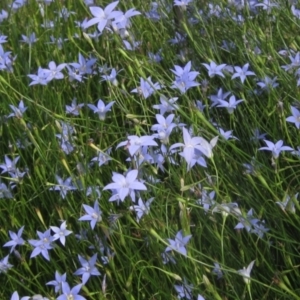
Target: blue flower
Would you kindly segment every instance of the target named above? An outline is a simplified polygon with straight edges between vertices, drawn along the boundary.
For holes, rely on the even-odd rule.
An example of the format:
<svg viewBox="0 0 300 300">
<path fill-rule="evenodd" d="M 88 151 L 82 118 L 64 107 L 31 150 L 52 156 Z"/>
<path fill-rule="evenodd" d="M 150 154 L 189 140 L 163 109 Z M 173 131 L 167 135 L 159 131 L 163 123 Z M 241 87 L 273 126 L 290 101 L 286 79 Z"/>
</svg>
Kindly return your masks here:
<svg viewBox="0 0 300 300">
<path fill-rule="evenodd" d="M 183 236 L 182 230 L 181 230 L 176 234 L 175 239 L 176 240 L 168 239 L 169 245 L 165 250 L 165 252 L 172 251 L 174 251 L 173 250 L 178 252 L 185 256 L 187 256 L 187 251 L 185 247 L 192 236 L 192 235 Z"/>
<path fill-rule="evenodd" d="M 82 286 L 82 284 L 81 284 L 74 286 L 71 290 L 69 284 L 66 282 L 62 282 L 62 293 L 64 293 L 55 299 L 58 300 L 71 300 L 69 299 L 76 300 L 85 300 L 87 299 L 77 293 L 79 293 Z"/>
<path fill-rule="evenodd" d="M 300 114 L 299 110 L 295 107 L 291 106 L 292 116 L 288 116 L 290 117 L 286 118 L 286 121 L 293 123 L 294 123 L 298 130 L 299 128 L 300 130 Z"/>
<path fill-rule="evenodd" d="M 77 116 L 79 115 L 79 111 L 84 105 L 83 103 L 79 104 L 77 104 L 77 101 L 75 97 L 72 101 L 71 105 L 72 106 L 66 105 L 66 112 L 67 114 L 71 114 Z"/>
<path fill-rule="evenodd" d="M 64 245 L 65 247 L 65 237 L 71 234 L 73 232 L 71 231 L 66 229 L 66 221 L 64 221 L 61 225 L 60 227 L 50 226 L 50 227 L 54 233 L 53 237 L 53 241 L 59 239 L 63 246 Z"/>
<path fill-rule="evenodd" d="M 78 258 L 80 262 L 82 267 L 75 271 L 74 275 L 82 275 L 82 284 L 85 285 L 91 275 L 99 276 L 101 274 L 95 266 L 97 258 L 97 254 L 95 254 L 88 260 L 84 259 L 82 256 L 78 255 Z"/>
<path fill-rule="evenodd" d="M 242 68 L 238 66 L 234 66 L 235 72 L 232 76 L 231 79 L 233 79 L 237 77 L 240 77 L 242 83 L 244 83 L 246 76 L 255 76 L 255 73 L 251 71 L 248 71 L 249 66 L 249 62 L 242 67 Z"/>
<path fill-rule="evenodd" d="M 222 74 L 222 69 L 227 65 L 225 64 L 218 65 L 213 61 L 209 63 L 211 64 L 202 63 L 202 65 L 204 65 L 208 71 L 209 78 L 210 77 L 215 77 L 213 76 L 218 75 L 222 77 L 225 77 L 223 73 Z"/>
<path fill-rule="evenodd" d="M 139 198 L 138 203 L 138 205 L 134 205 L 129 207 L 130 210 L 134 210 L 136 213 L 137 222 L 139 222 L 141 218 L 142 218 L 144 214 L 148 214 L 150 211 L 150 206 L 154 198 L 151 198 L 144 203 L 141 198 Z"/>
<path fill-rule="evenodd" d="M 108 189 L 112 190 L 116 190 L 121 201 L 125 201 L 124 200 L 129 194 L 134 202 L 135 201 L 135 197 L 134 190 L 147 190 L 146 186 L 142 183 L 137 180 L 138 172 L 138 170 L 132 170 L 127 173 L 126 177 L 121 174 L 115 173 L 113 173 L 112 179 L 114 182 L 107 185 L 103 188 L 103 190 L 107 190 Z"/>
<path fill-rule="evenodd" d="M 236 100 L 235 96 L 233 95 L 232 95 L 229 100 L 230 101 L 220 100 L 219 101 L 219 105 L 218 103 L 217 107 L 226 107 L 227 110 L 229 114 L 232 114 L 236 108 L 236 106 L 240 103 L 244 101 L 245 100 Z"/>
<path fill-rule="evenodd" d="M 50 229 L 49 229 L 43 233 L 38 231 L 37 232 L 38 235 L 40 239 L 38 240 L 28 240 L 28 241 L 31 245 L 35 247 L 30 257 L 31 258 L 32 258 L 40 254 L 42 254 L 43 257 L 49 261 L 50 261 L 50 259 L 48 251 L 49 250 L 53 249 L 52 245 L 53 237 L 51 236 Z"/>
<path fill-rule="evenodd" d="M 147 136 L 149 135 L 139 137 L 135 135 L 131 135 L 133 136 L 128 136 L 128 139 L 118 144 L 116 148 L 118 148 L 122 146 L 125 146 L 128 150 L 131 156 L 135 155 L 141 150 L 143 146 L 158 146 L 158 145 L 154 140 L 155 136 Z"/>
<path fill-rule="evenodd" d="M 83 204 L 83 206 L 87 214 L 79 218 L 79 221 L 90 221 L 90 225 L 93 230 L 97 222 L 101 222 L 102 220 L 101 213 L 102 215 L 101 209 L 100 211 L 99 205 L 97 201 L 95 201 L 94 206 L 94 208 L 90 206 Z"/>
<path fill-rule="evenodd" d="M 23 113 L 27 110 L 27 107 L 24 106 L 24 103 L 22 99 L 19 103 L 18 107 L 12 106 L 14 105 L 9 105 L 13 112 L 14 113 L 12 113 L 7 116 L 8 118 L 12 117 L 21 118 L 23 117 Z"/>
<path fill-rule="evenodd" d="M 18 156 L 12 160 L 7 157 L 9 156 L 5 155 L 5 164 L 0 164 L 0 167 L 2 170 L 1 174 L 8 172 L 15 173 L 16 171 L 16 164 L 18 161 L 20 157 L 21 156 Z"/>
<path fill-rule="evenodd" d="M 61 199 L 65 199 L 66 196 L 68 191 L 76 190 L 77 189 L 72 183 L 72 178 L 70 177 L 65 180 L 64 180 L 60 177 L 57 175 L 55 175 L 56 179 L 58 183 L 58 185 L 54 185 L 56 186 L 50 188 L 49 190 L 56 190 L 60 191 L 60 196 L 63 198 Z"/>
<path fill-rule="evenodd" d="M 9 264 L 8 259 L 9 259 L 9 255 L 7 255 L 7 256 L 0 260 L 0 273 L 7 273 L 8 270 L 13 267 L 13 265 Z"/>
<path fill-rule="evenodd" d="M 115 7 L 118 5 L 119 1 L 116 1 L 111 3 L 104 8 L 104 11 L 102 8 L 93 6 L 91 7 L 90 8 L 91 13 L 94 17 L 86 23 L 85 28 L 87 28 L 95 24 L 99 24 L 97 26 L 98 30 L 102 33 L 105 28 L 110 20 L 119 17 L 123 14 L 121 11 L 114 11 Z"/>
<path fill-rule="evenodd" d="M 10 252 L 10 253 L 14 251 L 15 247 L 18 245 L 24 245 L 25 243 L 24 239 L 21 238 L 24 228 L 24 226 L 22 226 L 18 231 L 18 233 L 17 234 L 11 231 L 9 231 L 9 233 L 11 240 L 3 245 L 3 247 L 11 247 Z"/>
<path fill-rule="evenodd" d="M 62 276 L 57 270 L 55 273 L 55 280 L 51 281 L 46 283 L 46 285 L 53 285 L 55 290 L 55 293 L 57 293 L 62 290 L 62 283 L 65 282 L 66 282 L 66 274 L 65 272 Z"/>
<path fill-rule="evenodd" d="M 175 103 L 178 99 L 178 97 L 176 97 L 168 99 L 163 95 L 161 95 L 160 98 L 160 104 L 156 105 L 153 105 L 154 110 L 155 109 L 159 109 L 160 110 L 160 114 L 163 115 L 167 112 L 171 112 L 178 109 L 178 105 L 175 104 Z"/>
<path fill-rule="evenodd" d="M 175 70 L 171 70 L 175 75 L 175 81 L 173 81 L 173 83 L 172 88 L 176 88 L 180 90 L 182 92 L 180 93 L 185 93 L 188 89 L 192 87 L 199 86 L 199 83 L 195 82 L 194 79 L 198 76 L 199 72 L 194 71 L 190 71 L 191 67 L 191 62 L 188 62 L 184 68 L 179 67 L 181 66 L 176 65 L 174 66 Z"/>
<path fill-rule="evenodd" d="M 105 120 L 106 114 L 107 112 L 111 110 L 111 108 L 115 102 L 114 100 L 106 105 L 105 104 L 101 99 L 99 99 L 97 104 L 97 108 L 96 106 L 92 104 L 88 104 L 88 107 L 93 110 L 94 113 L 98 114 L 100 120 Z"/>
<path fill-rule="evenodd" d="M 280 140 L 274 144 L 273 142 L 266 140 L 263 141 L 267 144 L 267 147 L 262 147 L 257 150 L 264 150 L 271 151 L 273 156 L 273 158 L 277 159 L 278 158 L 281 151 L 293 151 L 294 149 L 288 146 L 283 146 L 283 142 L 284 141 Z"/>
<path fill-rule="evenodd" d="M 243 279 L 244 281 L 247 285 L 250 284 L 250 274 L 255 262 L 255 260 L 253 260 L 248 266 L 247 268 L 243 267 L 245 268 L 238 270 L 238 273 L 243 276 Z"/>
<path fill-rule="evenodd" d="M 161 89 L 163 86 L 158 83 L 153 83 L 150 76 L 145 80 L 142 78 L 140 78 L 140 87 L 137 88 L 132 90 L 131 93 L 137 93 L 141 95 L 146 99 L 151 95 L 157 90 Z"/>
</svg>

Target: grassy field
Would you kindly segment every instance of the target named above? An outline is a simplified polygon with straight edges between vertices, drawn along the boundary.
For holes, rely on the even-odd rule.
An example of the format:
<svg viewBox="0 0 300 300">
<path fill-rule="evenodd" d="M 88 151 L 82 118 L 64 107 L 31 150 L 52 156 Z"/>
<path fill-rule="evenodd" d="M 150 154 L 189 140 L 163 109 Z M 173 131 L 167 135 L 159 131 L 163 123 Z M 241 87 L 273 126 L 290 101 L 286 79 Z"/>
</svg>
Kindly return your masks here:
<svg viewBox="0 0 300 300">
<path fill-rule="evenodd" d="M 290 1 L 234 1 L 160 0 L 156 2 L 127 0 L 112 2 L 98 0 L 54 1 L 19 0 L 0 2 L 0 239 L 0 299 L 36 299 L 80 300 L 117 299 L 124 300 L 155 299 L 300 299 L 300 248 L 298 239 L 300 223 L 298 194 L 300 181 L 300 103 L 299 99 L 300 73 L 300 9 Z"/>
</svg>

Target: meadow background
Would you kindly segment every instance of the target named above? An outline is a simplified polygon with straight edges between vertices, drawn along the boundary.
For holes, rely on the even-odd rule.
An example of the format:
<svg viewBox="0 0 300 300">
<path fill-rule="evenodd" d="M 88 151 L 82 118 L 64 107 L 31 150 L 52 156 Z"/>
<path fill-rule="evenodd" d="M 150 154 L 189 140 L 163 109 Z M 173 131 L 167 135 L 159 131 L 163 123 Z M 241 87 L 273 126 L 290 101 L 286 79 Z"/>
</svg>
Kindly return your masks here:
<svg viewBox="0 0 300 300">
<path fill-rule="evenodd" d="M 96 0 L 52 1 L 19 0 L 0 2 L 0 239 L 0 299 L 131 299 L 300 299 L 299 206 L 298 197 L 300 178 L 300 111 L 299 93 L 300 77 L 300 8 L 292 1 L 140 1 L 122 0 L 114 2 Z"/>
</svg>

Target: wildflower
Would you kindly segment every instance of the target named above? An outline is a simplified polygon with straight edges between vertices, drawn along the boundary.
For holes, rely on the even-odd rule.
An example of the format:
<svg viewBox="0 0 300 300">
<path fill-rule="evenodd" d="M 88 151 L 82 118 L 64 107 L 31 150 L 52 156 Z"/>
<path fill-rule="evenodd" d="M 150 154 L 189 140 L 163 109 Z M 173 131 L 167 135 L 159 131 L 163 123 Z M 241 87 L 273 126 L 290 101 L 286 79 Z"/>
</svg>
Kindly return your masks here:
<svg viewBox="0 0 300 300">
<path fill-rule="evenodd" d="M 277 78 L 277 77 L 272 78 L 274 79 L 269 78 L 271 77 L 265 76 L 265 78 L 261 81 L 256 84 L 261 87 L 261 89 L 265 90 L 265 91 L 269 92 L 271 88 L 275 88 L 280 85 L 276 82 Z"/>
<path fill-rule="evenodd" d="M 21 237 L 24 229 L 24 226 L 22 226 L 18 231 L 18 233 L 17 234 L 11 231 L 9 231 L 9 233 L 11 240 L 3 245 L 3 247 L 11 247 L 10 252 L 11 254 L 14 251 L 16 246 L 19 245 L 24 245 L 25 243 L 24 239 Z"/>
<path fill-rule="evenodd" d="M 43 85 L 47 85 L 49 81 L 48 78 L 48 73 L 43 68 L 39 67 L 38 70 L 38 75 L 32 74 L 27 75 L 29 78 L 33 80 L 29 85 L 30 86 L 39 84 Z"/>
<path fill-rule="evenodd" d="M 237 77 L 240 77 L 242 83 L 244 83 L 246 76 L 255 76 L 255 73 L 251 71 L 248 71 L 249 66 L 249 62 L 242 67 L 242 68 L 238 66 L 234 66 L 235 72 L 232 76 L 231 79 L 233 79 Z"/>
<path fill-rule="evenodd" d="M 163 87 L 157 82 L 158 83 L 153 83 L 151 77 L 151 76 L 145 80 L 142 78 L 140 78 L 140 87 L 137 88 L 132 90 L 131 93 L 137 93 L 141 95 L 146 99 L 151 95 L 157 90 L 161 89 Z"/>
<path fill-rule="evenodd" d="M 83 216 L 78 219 L 80 221 L 90 221 L 90 225 L 93 230 L 97 222 L 101 222 L 102 220 L 101 213 L 102 215 L 102 213 L 99 207 L 98 201 L 96 200 L 93 207 L 83 204 L 84 209 L 87 214 Z"/>
<path fill-rule="evenodd" d="M 289 212 L 294 213 L 296 212 L 295 205 L 294 201 L 297 200 L 298 194 L 300 193 L 296 193 L 295 195 L 291 197 L 287 195 L 286 196 L 284 201 L 282 202 L 274 202 L 279 205 L 282 210 L 285 211 Z"/>
<path fill-rule="evenodd" d="M 213 268 L 212 273 L 216 274 L 218 279 L 221 279 L 223 277 L 223 273 L 219 264 L 219 263 L 214 262 L 214 270 Z"/>
<path fill-rule="evenodd" d="M 277 159 L 278 158 L 281 151 L 293 151 L 294 149 L 288 146 L 282 146 L 284 141 L 280 140 L 275 144 L 267 140 L 264 140 L 264 141 L 267 145 L 267 147 L 263 147 L 259 148 L 259 150 L 263 150 L 272 151 L 273 158 Z"/>
<path fill-rule="evenodd" d="M 169 245 L 165 250 L 165 252 L 171 251 L 173 250 L 178 252 L 185 256 L 187 255 L 187 251 L 185 247 L 192 236 L 192 235 L 183 236 L 182 230 L 181 230 L 176 234 L 175 239 L 176 240 L 168 239 Z"/>
<path fill-rule="evenodd" d="M 269 14 L 271 11 L 272 7 L 279 7 L 279 5 L 275 3 L 272 3 L 271 0 L 263 0 L 263 2 L 255 4 L 254 6 L 256 7 L 260 7 L 259 6 L 263 8 L 263 10 L 266 10 Z"/>
<path fill-rule="evenodd" d="M 174 66 L 175 70 L 171 70 L 175 75 L 175 81 L 173 81 L 173 85 L 170 87 L 179 89 L 181 93 L 185 93 L 188 89 L 192 87 L 199 86 L 199 83 L 198 83 L 194 81 L 197 76 L 198 76 L 199 72 L 194 71 L 190 71 L 191 67 L 191 62 L 188 62 L 184 68 L 179 67 L 181 66 L 176 65 Z"/>
<path fill-rule="evenodd" d="M 78 116 L 79 115 L 79 111 L 84 105 L 83 103 L 79 104 L 77 104 L 77 101 L 75 97 L 72 101 L 71 106 L 67 105 L 66 106 L 66 112 L 67 114 L 71 114 L 75 116 Z"/>
<path fill-rule="evenodd" d="M 215 200 L 214 200 L 216 192 L 214 191 L 212 191 L 208 194 L 207 190 L 204 189 L 200 192 L 202 193 L 201 198 L 196 201 L 197 204 L 202 205 L 206 213 L 209 210 L 210 206 L 215 205 Z"/>
<path fill-rule="evenodd" d="M 192 293 L 193 285 L 189 284 L 188 285 L 185 279 L 184 282 L 182 285 L 174 285 L 174 287 L 176 290 L 177 294 L 177 298 L 180 299 L 184 298 L 185 299 L 193 299 L 192 297 Z"/>
<path fill-rule="evenodd" d="M 164 253 L 161 253 L 162 259 L 163 264 L 166 264 L 170 262 L 174 264 L 176 264 L 176 260 L 174 258 L 171 253 L 166 252 L 162 252 Z"/>
<path fill-rule="evenodd" d="M 119 70 L 118 73 L 114 67 L 111 71 L 110 75 L 104 75 L 100 76 L 104 79 L 102 80 L 108 81 L 112 82 L 110 83 L 113 84 L 115 86 L 119 85 L 118 84 L 118 82 L 116 78 L 117 74 L 122 70 Z"/>
<path fill-rule="evenodd" d="M 137 222 L 139 222 L 141 218 L 142 218 L 144 214 L 148 214 L 150 211 L 150 206 L 154 198 L 151 198 L 144 203 L 141 198 L 139 198 L 138 203 L 138 205 L 134 205 L 129 207 L 130 210 L 134 210 L 136 212 Z"/>
<path fill-rule="evenodd" d="M 214 62 L 210 62 L 210 64 L 202 63 L 202 65 L 204 65 L 208 71 L 209 78 L 210 77 L 215 77 L 213 76 L 218 75 L 224 78 L 225 77 L 223 73 L 222 74 L 222 69 L 227 65 L 225 64 L 218 65 Z"/>
<path fill-rule="evenodd" d="M 111 3 L 104 8 L 104 11 L 102 8 L 93 6 L 89 8 L 91 13 L 94 17 L 86 23 L 85 28 L 89 28 L 91 26 L 95 24 L 99 24 L 97 26 L 98 30 L 102 33 L 104 29 L 107 25 L 110 20 L 121 16 L 123 12 L 119 11 L 113 11 L 117 5 L 118 5 L 119 1 L 116 1 Z"/>
<path fill-rule="evenodd" d="M 226 203 L 218 204 L 213 208 L 212 213 L 216 212 L 220 212 L 225 219 L 230 213 L 231 213 L 235 215 L 240 214 L 240 209 L 239 211 L 238 204 L 234 202 L 232 203 Z"/>
<path fill-rule="evenodd" d="M 60 227 L 50 226 L 50 227 L 55 234 L 53 236 L 53 241 L 59 239 L 61 243 L 65 246 L 65 237 L 71 234 L 73 232 L 66 229 L 66 221 L 64 221 L 61 225 Z"/>
<path fill-rule="evenodd" d="M 173 129 L 173 128 L 177 126 L 174 122 L 173 124 L 172 122 L 175 116 L 174 114 L 169 115 L 167 118 L 165 118 L 161 115 L 157 114 L 156 117 L 158 124 L 153 125 L 150 130 L 157 131 L 157 133 L 156 137 L 160 139 L 164 144 L 167 144 L 169 139 L 169 137 Z"/>
<path fill-rule="evenodd" d="M 233 131 L 233 130 L 226 131 L 226 132 L 221 128 L 219 128 L 219 131 L 221 135 L 225 140 L 234 139 L 238 139 L 238 138 L 232 135 Z"/>
<path fill-rule="evenodd" d="M 143 136 L 139 137 L 134 135 L 130 136 L 128 136 L 128 140 L 122 142 L 118 144 L 116 148 L 118 148 L 122 146 L 125 146 L 128 150 L 131 156 L 135 155 L 138 151 L 140 151 L 143 146 L 157 146 L 157 144 L 153 139 L 156 137 L 152 136 Z"/>
<path fill-rule="evenodd" d="M 217 107 L 226 107 L 227 110 L 229 114 L 232 114 L 234 110 L 238 104 L 244 101 L 245 100 L 236 100 L 235 96 L 233 95 L 232 95 L 229 100 L 230 101 L 220 100 L 219 101 L 219 105 L 218 103 Z"/>
<path fill-rule="evenodd" d="M 170 148 L 170 150 L 174 149 L 178 147 L 183 147 L 183 156 L 188 164 L 190 164 L 194 156 L 194 152 L 197 147 L 199 147 L 200 141 L 201 143 L 201 138 L 199 137 L 191 137 L 187 129 L 185 128 L 183 128 L 183 136 L 184 144 L 182 143 L 177 143 L 173 144 Z"/>
<path fill-rule="evenodd" d="M 182 9 L 186 9 L 186 7 L 190 2 L 191 4 L 193 0 L 174 0 L 174 6 L 180 6 L 184 8 Z"/>
<path fill-rule="evenodd" d="M 72 178 L 70 177 L 65 180 L 64 180 L 60 177 L 57 175 L 55 175 L 56 179 L 58 183 L 58 185 L 54 185 L 56 186 L 50 188 L 49 190 L 56 190 L 60 191 L 60 196 L 63 198 L 61 199 L 65 199 L 66 196 L 68 191 L 76 190 L 76 188 L 72 183 Z"/>
<path fill-rule="evenodd" d="M 160 110 L 160 114 L 163 115 L 167 112 L 171 112 L 174 110 L 178 109 L 178 105 L 175 104 L 175 103 L 178 99 L 178 97 L 172 98 L 171 98 L 168 100 L 165 96 L 161 95 L 160 98 L 160 104 L 151 106 L 155 109 L 159 109 Z"/>
<path fill-rule="evenodd" d="M 40 239 L 38 240 L 28 240 L 29 243 L 34 247 L 35 247 L 32 253 L 31 254 L 30 258 L 32 258 L 40 254 L 42 254 L 43 257 L 49 261 L 50 261 L 50 259 L 48 251 L 49 250 L 53 249 L 52 245 L 53 237 L 51 236 L 50 229 L 49 229 L 43 233 L 38 231 L 37 232 L 38 235 Z"/>
<path fill-rule="evenodd" d="M 111 108 L 115 102 L 116 101 L 113 101 L 106 105 L 105 104 L 101 99 L 99 99 L 97 104 L 97 108 L 96 106 L 92 104 L 88 104 L 88 107 L 93 110 L 94 113 L 98 114 L 100 120 L 105 120 L 106 114 L 109 111 L 111 111 Z"/>
<path fill-rule="evenodd" d="M 132 170 L 127 173 L 126 177 L 121 174 L 120 174 L 113 172 L 112 180 L 114 181 L 114 182 L 107 185 L 103 188 L 103 190 L 107 190 L 108 189 L 113 190 L 117 190 L 118 196 L 119 196 L 121 201 L 124 201 L 125 197 L 129 195 L 130 195 L 132 200 L 135 201 L 135 195 L 134 190 L 147 190 L 146 186 L 142 183 L 138 181 L 137 182 L 138 170 Z"/>
<path fill-rule="evenodd" d="M 218 91 L 219 92 L 215 95 L 212 95 L 208 97 L 213 103 L 212 103 L 211 107 L 213 107 L 221 103 L 219 102 L 221 101 L 225 101 L 225 99 L 232 93 L 230 92 L 226 92 L 224 93 L 221 87 Z"/>
<path fill-rule="evenodd" d="M 0 167 L 2 170 L 1 174 L 8 172 L 15 173 L 16 171 L 16 164 L 18 161 L 20 157 L 21 156 L 18 156 L 12 160 L 7 157 L 9 156 L 5 155 L 5 164 L 0 164 Z"/>
<path fill-rule="evenodd" d="M 195 107 L 201 112 L 203 112 L 206 106 L 206 105 L 201 102 L 203 101 L 197 100 L 196 99 Z"/>
<path fill-rule="evenodd" d="M 101 275 L 100 273 L 95 266 L 97 258 L 97 253 L 96 253 L 88 260 L 84 259 L 82 256 L 78 255 L 78 258 L 80 262 L 82 267 L 75 271 L 74 275 L 82 275 L 82 283 L 84 286 L 92 274 L 93 275 L 97 276 Z"/>
<path fill-rule="evenodd" d="M 87 299 L 77 293 L 79 293 L 82 286 L 82 284 L 81 284 L 74 286 L 71 290 L 69 284 L 66 282 L 62 282 L 62 293 L 64 293 L 55 299 L 58 300 L 85 300 Z"/>
<path fill-rule="evenodd" d="M 248 266 L 247 268 L 244 267 L 243 269 L 239 270 L 238 271 L 239 274 L 243 276 L 243 279 L 244 281 L 247 285 L 250 284 L 250 274 L 252 269 L 255 262 L 255 260 L 253 260 Z"/>
<path fill-rule="evenodd" d="M 12 194 L 9 188 L 4 183 L 0 182 L 0 199 L 3 198 L 9 198 L 7 199 L 13 198 Z"/>
<path fill-rule="evenodd" d="M 183 146 L 184 148 L 183 152 L 183 156 L 188 164 L 190 164 L 192 159 L 194 158 L 194 154 L 195 149 L 197 149 L 207 157 L 210 158 L 212 157 L 212 150 L 215 145 L 216 145 L 218 138 L 218 137 L 213 138 L 210 142 L 207 142 L 204 138 L 200 137 L 195 137 L 191 138 L 190 134 L 188 132 L 184 127 L 183 129 L 183 134 L 184 144 L 180 143 L 177 143 L 171 146 L 170 149 L 171 150 L 178 147 Z"/>
<path fill-rule="evenodd" d="M 23 297 L 20 299 L 19 295 L 17 291 L 15 291 L 12 295 L 10 299 L 11 300 L 30 300 L 31 298 L 27 296 Z"/>
<path fill-rule="evenodd" d="M 123 14 L 123 13 L 116 17 L 114 22 L 112 22 L 112 25 L 117 27 L 120 31 L 120 29 L 124 29 L 130 27 L 131 23 L 130 22 L 130 18 L 137 15 L 138 15 L 142 14 L 134 8 L 131 8 Z"/>
<path fill-rule="evenodd" d="M 295 107 L 291 106 L 292 116 L 288 116 L 290 117 L 286 118 L 286 121 L 293 123 L 294 123 L 298 130 L 299 128 L 300 130 L 300 114 L 299 110 Z"/>
<path fill-rule="evenodd" d="M 153 63 L 157 63 L 161 62 L 163 58 L 162 59 L 161 53 L 161 49 L 156 53 L 148 52 L 149 62 Z"/>
<path fill-rule="evenodd" d="M 84 57 L 80 52 L 78 55 L 78 62 L 70 63 L 69 65 L 75 69 L 75 73 L 82 76 L 86 74 L 93 74 L 93 67 L 97 60 L 97 59 L 94 58 L 86 59 Z"/>
<path fill-rule="evenodd" d="M 132 51 L 136 49 L 140 46 L 141 42 L 137 41 L 133 41 L 129 42 L 125 40 L 123 40 L 123 44 L 124 44 L 126 50 L 128 50 Z M 142 90 L 138 86 L 137 92 L 140 94 L 142 94 Z M 131 92 L 133 92 L 132 90 Z"/>
<path fill-rule="evenodd" d="M 3 273 L 7 273 L 8 270 L 14 266 L 10 264 L 9 265 L 8 258 L 9 260 L 9 255 L 7 255 L 7 256 L 0 260 L 0 274 Z"/>
<path fill-rule="evenodd" d="M 77 80 L 75 81 L 82 82 L 83 78 L 82 74 L 79 74 L 79 73 L 75 68 L 68 65 L 66 66 L 68 70 L 69 80 L 72 81 Z"/>
<path fill-rule="evenodd" d="M 62 291 L 62 283 L 65 282 L 66 282 L 66 274 L 65 272 L 62 276 L 57 270 L 55 273 L 55 280 L 51 281 L 46 283 L 46 285 L 53 285 L 55 290 L 55 293 L 57 293 L 61 291 Z"/>
<path fill-rule="evenodd" d="M 63 79 L 64 77 L 63 73 L 61 72 L 66 66 L 66 64 L 64 63 L 58 65 L 58 67 L 54 61 L 50 61 L 48 65 L 49 69 L 44 69 L 47 75 L 47 81 L 50 81 L 54 79 Z"/>
<path fill-rule="evenodd" d="M 106 152 L 101 152 L 99 151 L 97 155 L 99 155 L 95 157 L 90 161 L 94 161 L 97 162 L 99 167 L 105 164 L 108 164 L 108 161 L 112 160 L 111 156 L 110 158 L 110 153 L 112 149 L 113 148 L 108 148 Z"/>
<path fill-rule="evenodd" d="M 12 113 L 7 116 L 8 118 L 12 117 L 21 118 L 23 117 L 23 113 L 27 110 L 27 107 L 24 106 L 24 103 L 22 99 L 19 103 L 18 107 L 12 106 L 14 105 L 9 105 L 13 112 L 14 113 Z"/>
<path fill-rule="evenodd" d="M 258 141 L 260 140 L 264 140 L 266 135 L 266 133 L 260 133 L 258 128 L 255 128 L 253 131 L 253 135 L 250 140 L 253 141 L 257 142 Z"/>
</svg>

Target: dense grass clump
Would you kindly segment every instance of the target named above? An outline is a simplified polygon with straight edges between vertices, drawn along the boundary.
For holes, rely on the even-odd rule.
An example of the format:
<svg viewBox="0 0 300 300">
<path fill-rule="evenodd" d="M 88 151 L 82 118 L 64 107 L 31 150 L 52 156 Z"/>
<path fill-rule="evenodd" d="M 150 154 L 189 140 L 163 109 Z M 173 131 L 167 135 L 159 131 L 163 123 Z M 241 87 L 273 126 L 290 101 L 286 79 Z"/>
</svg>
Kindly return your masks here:
<svg viewBox="0 0 300 300">
<path fill-rule="evenodd" d="M 209 1 L 185 0 L 149 2 L 145 1 L 55 0 L 10 0 L 0 2 L 0 211 L 1 228 L 0 237 L 0 299 L 96 299 L 300 299 L 299 274 L 300 258 L 298 236 L 300 222 L 298 197 L 300 180 L 300 104 L 299 100 L 300 72 L 300 41 L 297 33 L 300 27 L 300 10 L 290 1 Z"/>
</svg>

